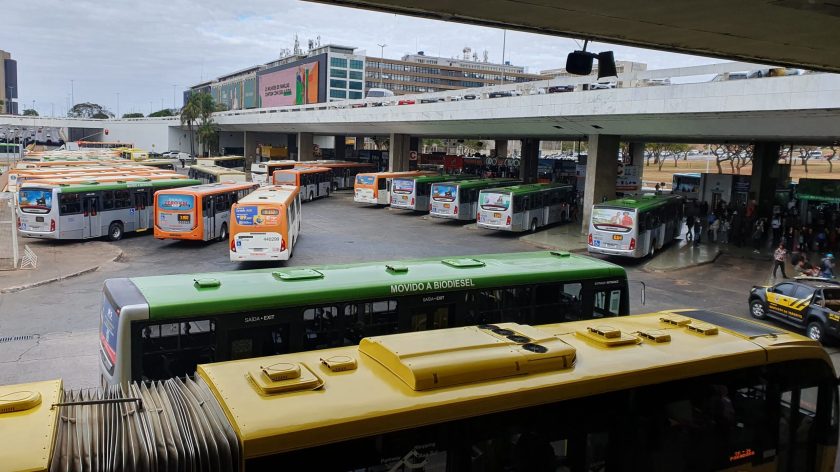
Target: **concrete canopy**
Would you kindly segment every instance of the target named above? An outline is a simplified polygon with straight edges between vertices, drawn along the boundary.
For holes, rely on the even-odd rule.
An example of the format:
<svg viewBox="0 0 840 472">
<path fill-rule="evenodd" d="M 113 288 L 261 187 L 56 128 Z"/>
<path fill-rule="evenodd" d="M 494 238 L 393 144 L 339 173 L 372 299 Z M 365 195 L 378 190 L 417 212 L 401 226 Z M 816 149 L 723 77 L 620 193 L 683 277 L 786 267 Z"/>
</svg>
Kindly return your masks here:
<svg viewBox="0 0 840 472">
<path fill-rule="evenodd" d="M 617 44 L 751 62 L 834 72 L 840 72 L 840 43 L 837 39 L 837 32 L 840 27 L 840 3 L 824 0 L 676 0 L 665 2 L 658 0 L 528 0 L 427 0 L 420 2 L 413 0 L 308 0 L 318 2 L 457 22 L 602 41 Z"/>
</svg>

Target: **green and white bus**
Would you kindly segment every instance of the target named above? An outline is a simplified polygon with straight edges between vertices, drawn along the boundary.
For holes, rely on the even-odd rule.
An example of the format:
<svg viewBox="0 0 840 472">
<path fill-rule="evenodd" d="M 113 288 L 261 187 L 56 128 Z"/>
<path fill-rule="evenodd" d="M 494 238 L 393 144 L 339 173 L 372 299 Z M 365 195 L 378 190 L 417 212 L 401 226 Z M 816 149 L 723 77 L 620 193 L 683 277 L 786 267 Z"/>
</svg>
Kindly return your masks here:
<svg viewBox="0 0 840 472">
<path fill-rule="evenodd" d="M 218 166 L 206 165 L 194 165 L 189 168 L 188 174 L 189 178 L 199 180 L 202 184 L 206 184 L 226 182 L 242 183 L 247 182 L 247 175 L 242 171 L 231 168 L 227 168 Z"/>
<path fill-rule="evenodd" d="M 152 230 L 154 223 L 154 192 L 161 190 L 197 185 L 199 181 L 187 179 L 152 179 L 137 177 L 125 181 L 105 182 L 90 181 L 85 183 L 69 184 L 55 184 L 36 182 L 23 183 L 18 193 L 18 229 L 21 234 L 29 237 L 55 239 L 87 239 L 105 236 L 114 241 L 121 239 L 125 232 Z"/>
<path fill-rule="evenodd" d="M 162 379 L 194 373 L 196 364 L 355 344 L 364 337 L 403 332 L 510 321 L 531 324 L 627 315 L 629 304 L 626 270 L 614 264 L 567 252 L 534 252 L 334 265 L 300 268 L 262 269 L 216 273 L 108 279 L 104 284 L 100 324 L 100 347 L 103 381 L 109 384 L 138 380 Z"/>
<path fill-rule="evenodd" d="M 434 217 L 460 220 L 465 221 L 471 221 L 476 219 L 478 204 L 478 195 L 481 190 L 518 184 L 522 182 L 514 179 L 498 178 L 487 178 L 477 179 L 473 178 L 465 181 L 436 183 L 432 185 L 430 216 Z"/>
<path fill-rule="evenodd" d="M 479 195 L 479 208 L 477 214 L 477 225 L 482 228 L 517 232 L 530 231 L 535 231 L 542 226 L 569 221 L 571 210 L 574 204 L 574 193 L 572 185 L 554 184 L 526 184 L 506 187 L 482 190 Z"/>
<path fill-rule="evenodd" d="M 467 179 L 467 176 L 445 175 L 436 175 L 432 176 L 402 177 L 393 179 L 392 182 L 390 208 L 405 209 L 426 212 L 430 212 L 430 197 L 432 185 L 436 183 L 463 180 Z"/>
<path fill-rule="evenodd" d="M 594 253 L 639 258 L 654 254 L 658 250 L 680 235 L 683 215 L 683 197 L 676 195 L 658 195 L 648 194 L 640 196 L 609 201 L 594 205 L 591 214 L 588 239 L 588 251 Z"/>
</svg>

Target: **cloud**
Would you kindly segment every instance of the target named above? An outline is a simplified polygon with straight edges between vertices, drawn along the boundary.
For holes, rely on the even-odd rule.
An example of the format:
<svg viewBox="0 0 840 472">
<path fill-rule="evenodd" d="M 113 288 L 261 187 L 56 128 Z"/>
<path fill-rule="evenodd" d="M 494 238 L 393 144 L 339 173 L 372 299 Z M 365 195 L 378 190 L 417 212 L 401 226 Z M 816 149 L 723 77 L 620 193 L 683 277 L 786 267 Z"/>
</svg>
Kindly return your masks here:
<svg viewBox="0 0 840 472">
<path fill-rule="evenodd" d="M 481 57 L 487 49 L 490 61 L 501 62 L 504 41 L 504 58 L 533 72 L 562 66 L 568 52 L 578 47 L 573 40 L 513 31 L 494 29 L 290 0 L 254 0 L 242 3 L 226 1 L 150 0 L 140 2 L 93 0 L 71 1 L 47 0 L 36 2 L 5 2 L 4 11 L 4 47 L 18 62 L 19 95 L 22 107 L 31 107 L 33 99 L 40 114 L 62 114 L 70 104 L 71 84 L 74 101 L 93 101 L 116 111 L 119 92 L 119 113 L 155 110 L 173 105 L 173 86 L 176 106 L 180 106 L 182 91 L 189 85 L 277 58 L 282 48 L 291 48 L 296 33 L 305 49 L 307 40 L 320 36 L 322 45 L 331 43 L 357 47 L 376 57 L 381 53 L 378 44 L 386 44 L 384 56 L 394 58 L 421 50 L 429 55 L 460 56 L 464 47 L 469 47 Z M 713 59 L 595 43 L 590 50 L 613 49 L 617 60 L 645 61 L 652 69 L 718 62 Z"/>
</svg>

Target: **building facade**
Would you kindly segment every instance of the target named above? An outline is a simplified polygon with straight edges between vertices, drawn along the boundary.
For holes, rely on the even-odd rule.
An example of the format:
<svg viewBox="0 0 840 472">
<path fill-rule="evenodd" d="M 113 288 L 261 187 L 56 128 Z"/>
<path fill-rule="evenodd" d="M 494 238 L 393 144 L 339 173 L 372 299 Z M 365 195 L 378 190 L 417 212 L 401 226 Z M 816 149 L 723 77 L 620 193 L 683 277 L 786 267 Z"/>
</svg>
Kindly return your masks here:
<svg viewBox="0 0 840 472">
<path fill-rule="evenodd" d="M 397 94 L 424 93 L 541 80 L 547 77 L 527 73 L 524 67 L 508 64 L 497 64 L 478 59 L 476 54 L 470 58 L 466 47 L 464 59 L 427 56 L 422 52 L 406 55 L 401 60 L 370 57 L 362 54 L 353 47 L 330 44 L 325 46 L 313 45 L 305 52 L 296 47 L 278 59 L 264 64 L 240 70 L 191 87 L 184 94 L 185 102 L 191 93 L 207 91 L 212 94 L 216 102 L 231 110 L 314 103 L 364 98 L 370 88 L 385 88 Z"/>
<path fill-rule="evenodd" d="M 18 96 L 17 65 L 16 61 L 11 58 L 11 54 L 0 49 L 0 102 L 2 102 L 2 106 L 0 106 L 0 112 L 7 114 L 18 114 L 18 104 L 15 100 Z"/>
</svg>

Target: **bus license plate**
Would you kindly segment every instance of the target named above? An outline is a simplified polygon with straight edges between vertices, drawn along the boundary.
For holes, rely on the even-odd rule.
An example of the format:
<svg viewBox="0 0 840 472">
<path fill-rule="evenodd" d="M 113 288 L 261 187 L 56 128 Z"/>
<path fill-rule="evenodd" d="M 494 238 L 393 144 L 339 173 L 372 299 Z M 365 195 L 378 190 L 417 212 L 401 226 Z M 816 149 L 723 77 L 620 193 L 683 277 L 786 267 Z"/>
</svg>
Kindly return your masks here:
<svg viewBox="0 0 840 472">
<path fill-rule="evenodd" d="M 493 213 L 493 217 L 496 218 L 501 218 L 501 213 Z"/>
<path fill-rule="evenodd" d="M 178 217 L 178 221 L 187 222 L 191 221 L 190 220 L 190 215 L 188 214 L 179 214 Z"/>
<path fill-rule="evenodd" d="M 623 240 L 623 236 L 621 235 L 613 235 L 612 238 L 614 240 L 619 241 Z"/>
<path fill-rule="evenodd" d="M 36 222 L 41 223 L 45 222 L 44 221 L 44 217 L 37 217 L 35 218 Z"/>
<path fill-rule="evenodd" d="M 404 195 L 402 196 L 401 197 L 402 200 L 407 200 L 408 198 L 408 197 Z"/>
</svg>

